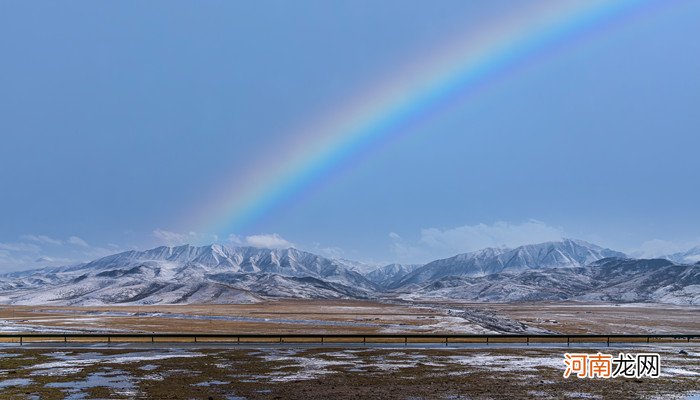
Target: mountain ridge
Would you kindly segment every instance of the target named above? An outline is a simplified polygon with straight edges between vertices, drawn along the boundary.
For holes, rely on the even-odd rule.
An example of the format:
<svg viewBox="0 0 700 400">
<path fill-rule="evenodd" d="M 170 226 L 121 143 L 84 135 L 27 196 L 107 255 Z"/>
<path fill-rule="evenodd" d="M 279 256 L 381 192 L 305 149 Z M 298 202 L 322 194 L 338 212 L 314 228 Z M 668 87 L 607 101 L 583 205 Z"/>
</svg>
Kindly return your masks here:
<svg viewBox="0 0 700 400">
<path fill-rule="evenodd" d="M 488 248 L 472 252 L 459 254 L 455 256 L 430 262 L 417 269 L 394 284 L 391 288 L 396 288 L 410 284 L 418 284 L 448 276 L 482 276 L 507 271 L 556 267 L 580 267 L 596 260 L 608 257 L 627 257 L 624 253 L 604 248 L 584 241 L 571 239 L 564 239 L 560 241 L 519 246 L 513 249 L 499 248 Z"/>
<path fill-rule="evenodd" d="M 700 265 L 680 265 L 669 260 L 639 260 L 627 258 L 624 254 L 579 240 L 565 239 L 561 241 L 521 246 L 514 249 L 489 248 L 419 265 L 389 264 L 361 273 L 356 270 L 359 264 L 348 260 L 336 260 L 293 248 L 271 249 L 252 247 L 230 247 L 217 244 L 205 246 L 162 246 L 142 251 L 131 250 L 107 256 L 85 263 L 63 267 L 53 267 L 0 275 L 0 304 L 44 304 L 67 305 L 227 303 L 258 302 L 270 297 L 313 298 L 391 298 L 408 294 L 425 297 L 464 298 L 477 301 L 511 301 L 557 299 L 579 299 L 621 301 L 659 301 L 693 304 L 700 302 Z M 601 273 L 607 271 L 623 271 L 621 276 Z M 605 282 L 608 286 L 594 284 L 594 278 Z M 614 291 L 637 294 L 625 297 Z"/>
</svg>

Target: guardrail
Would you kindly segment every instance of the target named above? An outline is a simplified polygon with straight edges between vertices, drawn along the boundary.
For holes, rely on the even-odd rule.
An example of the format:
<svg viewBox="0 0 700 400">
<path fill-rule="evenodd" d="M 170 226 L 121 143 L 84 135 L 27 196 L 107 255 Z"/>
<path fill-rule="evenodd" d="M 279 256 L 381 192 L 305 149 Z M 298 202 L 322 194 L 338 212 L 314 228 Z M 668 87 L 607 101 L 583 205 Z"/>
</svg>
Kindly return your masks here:
<svg viewBox="0 0 700 400">
<path fill-rule="evenodd" d="M 74 342 L 78 341 L 103 342 L 110 343 L 114 341 L 131 342 L 173 343 L 187 341 L 195 343 L 204 341 L 215 343 L 321 343 L 397 343 L 410 344 L 443 343 L 447 346 L 451 344 L 478 343 L 486 344 L 497 343 L 565 343 L 569 346 L 573 343 L 605 343 L 609 347 L 611 342 L 616 343 L 685 342 L 700 340 L 700 333 L 694 334 L 436 334 L 432 333 L 420 334 L 239 334 L 217 333 L 0 333 L 0 339 L 15 339 L 22 345 L 27 342 Z"/>
</svg>

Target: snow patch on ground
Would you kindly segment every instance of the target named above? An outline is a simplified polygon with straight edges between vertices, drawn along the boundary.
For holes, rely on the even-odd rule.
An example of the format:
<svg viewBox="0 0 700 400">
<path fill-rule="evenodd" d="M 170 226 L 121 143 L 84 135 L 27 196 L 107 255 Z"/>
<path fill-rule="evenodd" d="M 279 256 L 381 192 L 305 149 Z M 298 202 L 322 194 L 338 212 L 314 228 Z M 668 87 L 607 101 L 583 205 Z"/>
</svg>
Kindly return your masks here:
<svg viewBox="0 0 700 400">
<path fill-rule="evenodd" d="M 71 354 L 59 352 L 48 354 L 62 360 L 38 364 L 31 367 L 31 369 L 44 370 L 59 368 L 73 368 L 100 364 L 104 363 L 115 364 L 124 364 L 145 361 L 151 361 L 175 358 L 179 358 L 200 357 L 205 355 L 201 353 L 195 353 L 180 351 L 174 352 L 160 353 L 154 351 L 144 352 L 131 353 L 113 356 L 109 355 L 103 355 L 96 353 L 91 353 Z"/>
</svg>

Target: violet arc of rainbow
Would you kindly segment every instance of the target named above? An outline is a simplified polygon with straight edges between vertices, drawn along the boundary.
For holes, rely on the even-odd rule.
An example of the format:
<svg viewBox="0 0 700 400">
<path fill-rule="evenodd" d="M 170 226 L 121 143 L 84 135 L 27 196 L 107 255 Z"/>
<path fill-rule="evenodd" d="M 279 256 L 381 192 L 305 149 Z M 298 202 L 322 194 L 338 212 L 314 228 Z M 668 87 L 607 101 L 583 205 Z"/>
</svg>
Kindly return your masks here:
<svg viewBox="0 0 700 400">
<path fill-rule="evenodd" d="M 547 48 L 563 44 L 609 23 L 619 20 L 651 0 L 582 0 L 533 2 L 505 18 L 486 22 L 477 29 L 470 29 L 467 35 L 455 37 L 451 42 L 431 54 L 421 56 L 419 61 L 399 69 L 392 79 L 374 85 L 344 106 L 313 122 L 294 133 L 292 142 L 243 172 L 244 182 L 229 187 L 198 206 L 191 224 L 201 231 L 222 234 L 238 233 L 273 209 L 331 174 L 355 155 L 390 137 L 399 128 L 426 112 L 460 96 L 479 83 L 502 71 L 545 52 Z M 234 171 L 239 177 L 242 171 Z"/>
</svg>

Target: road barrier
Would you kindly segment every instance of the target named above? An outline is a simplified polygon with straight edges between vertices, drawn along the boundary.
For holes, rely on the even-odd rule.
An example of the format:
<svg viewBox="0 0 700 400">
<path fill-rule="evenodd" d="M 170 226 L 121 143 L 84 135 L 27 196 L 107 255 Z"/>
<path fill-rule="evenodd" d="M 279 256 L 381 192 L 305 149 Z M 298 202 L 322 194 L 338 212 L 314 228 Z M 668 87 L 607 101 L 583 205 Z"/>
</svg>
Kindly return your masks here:
<svg viewBox="0 0 700 400">
<path fill-rule="evenodd" d="M 21 345 L 32 342 L 104 342 L 108 343 L 125 342 L 176 343 L 188 342 L 229 343 L 233 344 L 250 343 L 315 343 L 322 344 L 345 343 L 360 343 L 364 344 L 381 343 L 418 344 L 428 344 L 443 343 L 447 346 L 453 344 L 481 343 L 486 345 L 498 343 L 530 344 L 535 343 L 564 343 L 568 346 L 578 343 L 605 343 L 607 347 L 612 343 L 654 343 L 658 342 L 669 343 L 700 341 L 700 333 L 696 334 L 438 334 L 434 333 L 416 334 L 245 334 L 213 333 L 0 333 L 0 341 L 17 342 Z"/>
</svg>

